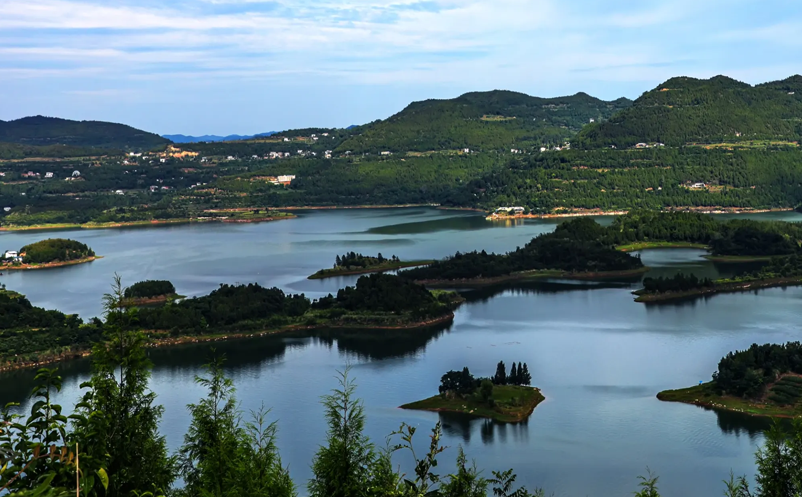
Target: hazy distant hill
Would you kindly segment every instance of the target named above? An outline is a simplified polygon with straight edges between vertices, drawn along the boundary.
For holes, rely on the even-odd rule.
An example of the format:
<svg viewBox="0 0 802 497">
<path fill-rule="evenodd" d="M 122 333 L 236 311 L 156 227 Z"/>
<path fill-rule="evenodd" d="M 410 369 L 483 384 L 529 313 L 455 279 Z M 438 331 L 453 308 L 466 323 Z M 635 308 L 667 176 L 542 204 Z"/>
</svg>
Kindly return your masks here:
<svg viewBox="0 0 802 497">
<path fill-rule="evenodd" d="M 191 136 L 181 134 L 169 135 L 161 135 L 165 138 L 175 143 L 190 143 L 209 142 L 238 141 L 271 136 L 277 133 L 273 131 L 254 135 L 229 135 L 225 136 L 215 135 Z"/>
<path fill-rule="evenodd" d="M 0 142 L 6 142 L 32 146 L 67 145 L 77 147 L 89 147 L 113 149 L 147 149 L 161 147 L 170 141 L 155 134 L 136 129 L 127 125 L 96 121 L 75 121 L 50 117 L 36 116 L 10 121 L 0 121 Z"/>
<path fill-rule="evenodd" d="M 388 119 L 366 125 L 362 133 L 346 141 L 337 148 L 341 152 L 349 150 L 357 153 L 386 151 L 397 152 L 471 148 L 485 150 L 529 147 L 547 143 L 556 143 L 569 138 L 592 120 L 597 121 L 608 119 L 615 113 L 630 106 L 633 102 L 624 98 L 609 102 L 592 97 L 584 93 L 559 98 L 537 98 L 519 92 L 497 91 L 468 93 L 452 100 L 428 100 L 414 103 Z"/>
<path fill-rule="evenodd" d="M 705 80 L 683 77 L 673 78 L 639 97 L 631 108 L 624 110 L 607 121 L 584 129 L 573 142 L 588 148 L 607 147 L 629 147 L 641 142 L 660 142 L 673 146 L 680 146 L 691 142 L 712 143 L 767 139 L 797 141 L 802 133 L 802 76 L 797 75 L 785 80 L 752 86 L 721 75 Z"/>
</svg>

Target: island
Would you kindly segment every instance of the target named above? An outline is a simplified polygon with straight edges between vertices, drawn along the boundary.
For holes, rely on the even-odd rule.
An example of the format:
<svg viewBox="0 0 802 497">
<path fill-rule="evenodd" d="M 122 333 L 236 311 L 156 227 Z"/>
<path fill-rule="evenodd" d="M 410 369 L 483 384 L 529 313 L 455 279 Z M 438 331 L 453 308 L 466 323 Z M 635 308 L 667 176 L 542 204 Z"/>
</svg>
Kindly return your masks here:
<svg viewBox="0 0 802 497">
<path fill-rule="evenodd" d="M 680 273 L 670 278 L 645 278 L 642 283 L 645 287 L 632 293 L 636 296 L 635 302 L 652 303 L 663 302 L 715 294 L 748 291 L 764 288 L 802 285 L 802 256 L 793 255 L 784 257 L 773 257 L 768 264 L 756 271 L 731 278 L 713 280 Z"/>
<path fill-rule="evenodd" d="M 100 258 L 85 244 L 70 239 L 47 239 L 23 247 L 18 251 L 6 250 L 0 260 L 0 269 L 7 270 L 23 270 L 53 268 L 90 262 Z"/>
<path fill-rule="evenodd" d="M 336 294 L 312 300 L 302 294 L 286 294 L 278 288 L 266 288 L 256 283 L 232 285 L 222 284 L 208 295 L 185 299 L 174 296 L 161 299 L 168 291 L 175 292 L 172 283 L 164 281 L 148 281 L 139 283 L 128 289 L 120 286 L 118 290 L 117 305 L 137 309 L 126 318 L 125 328 L 143 333 L 148 346 L 157 347 L 192 342 L 205 342 L 304 330 L 360 330 L 365 333 L 414 331 L 442 326 L 454 319 L 454 309 L 465 300 L 455 292 L 430 290 L 394 275 L 377 273 L 360 277 L 355 285 L 340 289 Z M 23 296 L 9 292 L 0 296 L 0 307 L 11 313 L 12 318 L 0 321 L 0 370 L 35 366 L 88 354 L 102 337 L 105 323 L 96 317 L 85 324 L 79 317 L 34 307 Z"/>
<path fill-rule="evenodd" d="M 802 417 L 802 344 L 798 342 L 790 342 L 783 345 L 773 344 L 753 345 L 748 349 L 727 354 L 719 363 L 718 369 L 713 375 L 712 381 L 683 389 L 662 391 L 656 395 L 661 401 L 678 402 L 758 416 L 777 417 Z"/>
<path fill-rule="evenodd" d="M 147 280 L 136 283 L 125 289 L 124 294 L 125 301 L 124 304 L 128 307 L 163 304 L 184 297 L 177 294 L 174 286 L 170 281 L 160 280 Z"/>
<path fill-rule="evenodd" d="M 499 422 L 519 422 L 528 418 L 537 406 L 545 399 L 539 389 L 531 387 L 531 376 L 525 363 L 513 363 L 508 376 L 506 372 L 506 367 L 503 361 L 498 363 L 496 373 L 492 378 L 474 378 L 467 367 L 460 371 L 450 371 L 442 376 L 438 395 L 423 400 L 400 406 L 401 409 L 420 410 L 439 412 L 452 412 L 492 419 Z"/>
<path fill-rule="evenodd" d="M 411 261 L 403 261 L 393 254 L 388 260 L 380 252 L 376 258 L 353 252 L 349 252 L 341 256 L 336 256 L 335 263 L 332 269 L 322 269 L 307 278 L 310 279 L 322 279 L 340 276 L 364 274 L 382 272 L 427 265 L 435 261 L 431 260 Z"/>
<path fill-rule="evenodd" d="M 516 280 L 553 277 L 584 279 L 594 279 L 636 277 L 649 270 L 638 257 L 615 249 L 611 244 L 600 241 L 606 229 L 591 219 L 581 218 L 562 223 L 553 232 L 540 235 L 531 240 L 527 245 L 505 254 L 497 254 L 476 251 L 464 253 L 458 252 L 453 256 L 426 266 L 400 272 L 398 276 L 432 287 L 468 287 L 492 285 Z"/>
</svg>

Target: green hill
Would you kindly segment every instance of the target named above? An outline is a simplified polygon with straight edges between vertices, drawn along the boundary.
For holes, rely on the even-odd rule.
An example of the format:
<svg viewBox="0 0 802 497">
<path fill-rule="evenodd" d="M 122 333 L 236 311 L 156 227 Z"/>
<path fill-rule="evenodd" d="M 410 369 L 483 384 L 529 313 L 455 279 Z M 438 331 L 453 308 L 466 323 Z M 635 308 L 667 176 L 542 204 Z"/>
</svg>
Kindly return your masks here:
<svg viewBox="0 0 802 497">
<path fill-rule="evenodd" d="M 90 147 L 110 149 L 148 149 L 162 147 L 171 142 L 155 134 L 142 131 L 126 125 L 120 124 L 96 121 L 75 121 L 57 118 L 34 116 L 11 121 L 0 121 L 0 142 L 5 142 L 31 146 L 42 146 L 65 145 L 75 147 Z"/>
<path fill-rule="evenodd" d="M 716 143 L 764 140 L 797 141 L 802 133 L 802 76 L 797 75 L 785 80 L 753 86 L 722 76 L 704 80 L 685 77 L 672 78 L 638 98 L 631 107 L 622 111 L 606 122 L 596 124 L 581 131 L 573 143 L 586 148 L 611 147 L 630 147 L 640 143 L 663 143 L 670 146 L 681 146 L 691 143 Z"/>
<path fill-rule="evenodd" d="M 383 121 L 378 121 L 364 127 L 363 132 L 348 139 L 338 146 L 337 152 L 374 153 L 385 151 L 395 152 L 472 149 L 487 151 L 514 148 L 538 147 L 544 144 L 561 142 L 571 137 L 592 119 L 598 121 L 610 118 L 614 113 L 631 105 L 631 101 L 623 98 L 608 103 L 581 92 L 572 96 L 553 98 L 540 98 L 509 91 L 470 92 L 455 99 L 414 102 L 402 111 Z"/>
</svg>

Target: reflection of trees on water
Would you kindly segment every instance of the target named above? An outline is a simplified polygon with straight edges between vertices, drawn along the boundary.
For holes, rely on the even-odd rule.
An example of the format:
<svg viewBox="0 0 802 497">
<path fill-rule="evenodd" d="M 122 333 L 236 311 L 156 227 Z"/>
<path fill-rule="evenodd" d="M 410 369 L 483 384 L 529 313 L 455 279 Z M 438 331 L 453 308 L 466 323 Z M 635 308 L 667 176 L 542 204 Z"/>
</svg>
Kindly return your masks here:
<svg viewBox="0 0 802 497">
<path fill-rule="evenodd" d="M 483 444 L 488 445 L 498 442 L 504 444 L 514 441 L 524 443 L 529 443 L 528 419 L 517 423 L 500 423 L 489 419 L 479 418 L 464 414 L 441 412 L 439 414 L 444 433 L 450 437 L 459 438 L 468 443 L 477 430 Z"/>
<path fill-rule="evenodd" d="M 410 330 L 322 330 L 314 333 L 315 340 L 332 348 L 335 344 L 340 352 L 353 355 L 360 359 L 380 360 L 385 359 L 412 356 L 424 350 L 431 341 L 440 337 L 450 328 L 450 324 L 441 326 L 424 329 Z"/>
<path fill-rule="evenodd" d="M 579 291 L 588 291 L 602 289 L 635 289 L 639 285 L 641 277 L 600 281 L 562 280 L 553 279 L 533 281 L 518 281 L 474 289 L 469 289 L 460 290 L 460 294 L 469 302 L 480 302 L 484 303 L 505 292 L 509 292 L 515 295 L 527 295 L 550 294 Z"/>
<path fill-rule="evenodd" d="M 729 435 L 747 435 L 751 440 L 755 441 L 765 431 L 769 429 L 774 421 L 770 418 L 766 417 L 751 416 L 744 414 L 727 411 L 717 410 L 707 407 L 702 407 L 702 409 L 715 412 L 717 417 L 717 423 L 722 432 Z M 786 429 L 790 429 L 791 421 L 784 419 L 779 419 L 780 424 L 787 424 Z"/>
</svg>

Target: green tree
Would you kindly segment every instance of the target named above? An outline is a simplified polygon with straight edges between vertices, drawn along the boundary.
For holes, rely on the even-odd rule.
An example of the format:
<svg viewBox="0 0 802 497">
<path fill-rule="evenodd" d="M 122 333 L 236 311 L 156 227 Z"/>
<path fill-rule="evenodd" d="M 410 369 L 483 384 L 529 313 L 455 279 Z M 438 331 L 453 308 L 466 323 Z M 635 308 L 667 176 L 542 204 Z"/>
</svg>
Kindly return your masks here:
<svg viewBox="0 0 802 497">
<path fill-rule="evenodd" d="M 77 415 L 75 433 L 77 439 L 85 441 L 81 451 L 88 456 L 81 459 L 107 469 L 109 481 L 107 497 L 128 497 L 134 491 L 169 488 L 176 476 L 175 460 L 168 456 L 165 439 L 157 430 L 164 408 L 155 404 L 156 395 L 148 389 L 151 365 L 145 354 L 143 334 L 129 330 L 129 315 L 124 306 L 124 290 L 119 276 L 115 274 L 112 292 L 103 297 L 106 320 L 104 335 L 106 340 L 93 348 L 93 374 L 89 382 L 82 386 L 90 388 L 76 407 Z"/>
<path fill-rule="evenodd" d="M 457 473 L 448 476 L 448 480 L 440 486 L 440 494 L 444 497 L 485 497 L 488 484 L 487 480 L 481 477 L 479 471 L 476 467 L 475 463 L 469 467 L 462 447 L 459 447 L 457 459 Z M 492 383 L 488 382 L 490 384 L 492 389 Z"/>
<path fill-rule="evenodd" d="M 387 473 L 388 458 L 376 453 L 373 445 L 364 433 L 365 416 L 363 402 L 355 396 L 356 385 L 349 377 L 349 367 L 338 373 L 339 388 L 333 389 L 331 394 L 324 396 L 322 400 L 328 425 L 326 445 L 319 448 L 312 465 L 313 477 L 308 484 L 309 492 L 312 497 L 353 497 L 393 495 L 393 480 Z"/>
<path fill-rule="evenodd" d="M 511 368 L 510 374 L 508 379 L 508 383 L 514 385 L 519 385 L 520 383 L 519 382 L 518 369 L 515 362 L 513 362 Z"/>
<path fill-rule="evenodd" d="M 758 485 L 757 496 L 762 497 L 794 497 L 798 495 L 799 490 L 796 486 L 802 467 L 798 466 L 799 461 L 794 461 L 792 449 L 788 442 L 788 435 L 776 421 L 765 434 L 766 438 L 763 446 L 756 453 L 757 474 L 755 478 Z"/>
<path fill-rule="evenodd" d="M 492 380 L 494 384 L 499 385 L 503 385 L 507 384 L 507 377 L 505 365 L 503 361 L 499 361 L 496 372 Z"/>
</svg>

